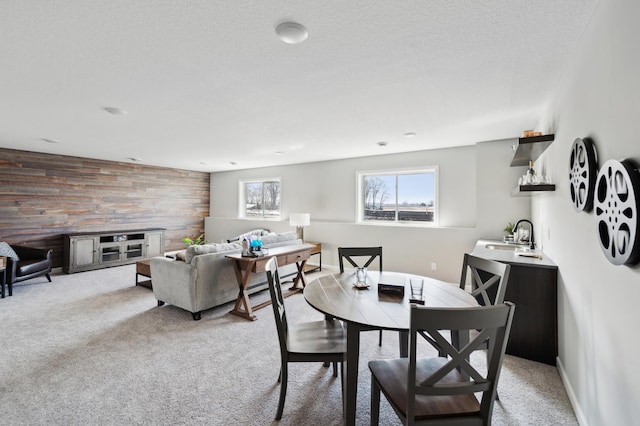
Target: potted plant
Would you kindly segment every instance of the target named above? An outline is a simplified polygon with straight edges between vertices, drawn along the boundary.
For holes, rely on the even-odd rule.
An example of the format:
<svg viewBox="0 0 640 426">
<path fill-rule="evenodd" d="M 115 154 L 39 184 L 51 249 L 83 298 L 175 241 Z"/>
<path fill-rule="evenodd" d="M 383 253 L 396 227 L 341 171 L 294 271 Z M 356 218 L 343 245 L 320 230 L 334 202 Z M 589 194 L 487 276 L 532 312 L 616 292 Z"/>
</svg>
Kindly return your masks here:
<svg viewBox="0 0 640 426">
<path fill-rule="evenodd" d="M 515 224 L 512 222 L 508 222 L 503 231 L 507 234 L 503 237 L 505 242 L 510 242 L 514 241 L 514 236 Z"/>
<path fill-rule="evenodd" d="M 186 246 L 199 245 L 203 245 L 208 243 L 208 241 L 204 239 L 204 234 L 200 234 L 195 240 L 190 239 L 192 238 L 186 237 L 182 238 L 181 240 Z"/>
</svg>

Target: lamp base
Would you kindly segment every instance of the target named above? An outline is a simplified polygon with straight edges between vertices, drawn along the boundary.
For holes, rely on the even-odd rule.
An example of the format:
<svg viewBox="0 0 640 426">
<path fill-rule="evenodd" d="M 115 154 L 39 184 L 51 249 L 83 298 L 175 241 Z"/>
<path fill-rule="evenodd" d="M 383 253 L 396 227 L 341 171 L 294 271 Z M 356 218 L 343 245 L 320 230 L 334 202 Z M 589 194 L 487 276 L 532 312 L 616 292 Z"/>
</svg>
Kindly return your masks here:
<svg viewBox="0 0 640 426">
<path fill-rule="evenodd" d="M 296 229 L 297 238 L 302 240 L 303 243 L 304 241 L 304 227 L 302 226 L 297 226 Z"/>
</svg>

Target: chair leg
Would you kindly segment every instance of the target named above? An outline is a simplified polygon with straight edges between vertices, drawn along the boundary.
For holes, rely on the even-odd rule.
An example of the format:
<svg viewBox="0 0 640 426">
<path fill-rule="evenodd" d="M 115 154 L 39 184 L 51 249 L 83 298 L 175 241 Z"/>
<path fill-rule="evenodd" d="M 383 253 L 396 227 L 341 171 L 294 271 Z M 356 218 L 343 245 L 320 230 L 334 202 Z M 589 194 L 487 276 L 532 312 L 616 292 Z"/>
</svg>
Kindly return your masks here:
<svg viewBox="0 0 640 426">
<path fill-rule="evenodd" d="M 379 333 L 379 346 L 382 346 L 382 330 L 380 330 Z"/>
<path fill-rule="evenodd" d="M 333 363 L 333 377 L 338 377 L 337 364 L 337 363 L 335 360 Z"/>
<path fill-rule="evenodd" d="M 193 313 L 192 314 L 193 320 L 196 321 L 200 320 L 201 318 L 201 311 Z"/>
<path fill-rule="evenodd" d="M 8 285 L 8 295 L 11 296 L 12 296 L 12 289 L 13 285 L 14 284 L 10 283 Z"/>
<path fill-rule="evenodd" d="M 281 383 L 280 396 L 276 415 L 275 420 L 280 420 L 282 417 L 286 394 L 288 378 L 287 363 L 283 363 L 280 376 L 281 378 Z"/>
<path fill-rule="evenodd" d="M 370 418 L 370 426 L 377 426 L 379 423 L 380 398 L 380 388 L 377 383 L 376 379 L 372 375 L 371 384 L 371 404 L 370 411 L 371 409 Z"/>
<path fill-rule="evenodd" d="M 52 280 L 49 273 L 47 273 L 46 275 L 46 279 L 47 278 L 49 282 L 52 282 Z"/>
</svg>

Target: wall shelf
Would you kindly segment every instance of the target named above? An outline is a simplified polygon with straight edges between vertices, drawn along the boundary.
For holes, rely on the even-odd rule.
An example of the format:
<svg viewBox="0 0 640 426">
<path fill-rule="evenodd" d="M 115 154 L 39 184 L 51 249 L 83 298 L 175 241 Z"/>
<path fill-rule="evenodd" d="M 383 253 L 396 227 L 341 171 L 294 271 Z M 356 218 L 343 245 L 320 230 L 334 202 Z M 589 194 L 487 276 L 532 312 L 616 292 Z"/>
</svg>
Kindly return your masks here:
<svg viewBox="0 0 640 426">
<path fill-rule="evenodd" d="M 512 193 L 512 195 L 531 195 L 538 192 L 545 192 L 555 191 L 555 184 L 536 184 L 534 185 L 520 185 L 516 186 L 516 187 Z"/>
<path fill-rule="evenodd" d="M 549 135 L 535 136 L 533 137 L 519 138 L 516 146 L 514 156 L 511 163 L 511 167 L 522 166 L 527 166 L 530 160 L 535 161 L 548 147 L 553 142 L 555 135 L 550 133 Z"/>
</svg>

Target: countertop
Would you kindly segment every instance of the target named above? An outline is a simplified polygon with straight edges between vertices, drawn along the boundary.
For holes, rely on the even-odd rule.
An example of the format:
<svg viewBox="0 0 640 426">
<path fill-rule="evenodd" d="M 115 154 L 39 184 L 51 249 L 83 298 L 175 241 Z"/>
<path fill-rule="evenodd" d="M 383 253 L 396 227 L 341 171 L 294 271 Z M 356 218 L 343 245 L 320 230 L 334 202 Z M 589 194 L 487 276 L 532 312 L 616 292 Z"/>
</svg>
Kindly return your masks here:
<svg viewBox="0 0 640 426">
<path fill-rule="evenodd" d="M 512 264 L 527 266 L 547 268 L 557 268 L 557 265 L 541 250 L 532 250 L 525 246 L 518 246 L 516 250 L 494 249 L 486 247 L 491 245 L 504 246 L 508 244 L 501 241 L 491 240 L 478 240 L 471 254 L 478 257 L 502 262 Z M 537 257 L 526 257 L 528 255 Z M 511 243 L 509 246 L 514 246 Z"/>
</svg>

